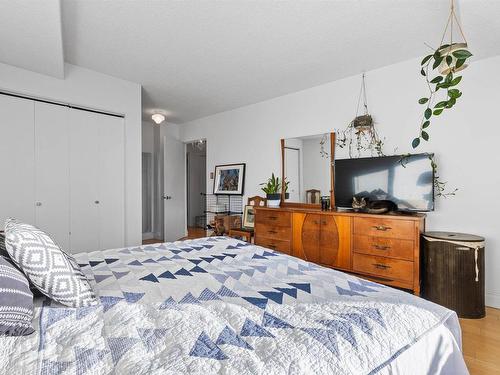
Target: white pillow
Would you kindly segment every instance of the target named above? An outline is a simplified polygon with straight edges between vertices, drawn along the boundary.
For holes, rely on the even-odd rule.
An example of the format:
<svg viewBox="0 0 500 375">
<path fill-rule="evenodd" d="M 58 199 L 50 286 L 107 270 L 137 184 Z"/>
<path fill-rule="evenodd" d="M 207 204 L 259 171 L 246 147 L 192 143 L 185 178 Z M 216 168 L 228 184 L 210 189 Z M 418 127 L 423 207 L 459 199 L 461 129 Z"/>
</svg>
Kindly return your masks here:
<svg viewBox="0 0 500 375">
<path fill-rule="evenodd" d="M 21 223 L 15 219 L 8 219 L 5 224 L 5 243 L 7 251 L 12 259 L 24 273 L 29 280 L 46 296 L 66 306 L 72 307 L 89 306 L 97 303 L 97 298 L 89 282 L 74 259 L 58 247 L 48 234 L 37 228 L 28 224 Z"/>
</svg>

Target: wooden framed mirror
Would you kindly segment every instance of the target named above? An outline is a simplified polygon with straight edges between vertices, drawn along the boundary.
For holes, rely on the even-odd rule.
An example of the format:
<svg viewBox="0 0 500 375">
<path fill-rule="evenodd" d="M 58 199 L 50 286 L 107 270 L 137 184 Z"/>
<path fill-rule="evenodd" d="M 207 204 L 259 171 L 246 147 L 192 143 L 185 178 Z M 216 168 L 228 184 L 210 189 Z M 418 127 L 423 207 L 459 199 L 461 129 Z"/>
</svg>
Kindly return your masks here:
<svg viewBox="0 0 500 375">
<path fill-rule="evenodd" d="M 285 183 L 282 184 L 281 199 L 281 207 L 294 207 L 321 208 L 321 197 L 326 196 L 330 198 L 330 207 L 335 208 L 334 181 L 334 170 L 335 144 L 336 136 L 334 132 L 314 135 L 293 138 L 281 139 L 281 164 L 282 170 L 281 177 L 283 182 L 288 182 L 288 192 Z"/>
</svg>

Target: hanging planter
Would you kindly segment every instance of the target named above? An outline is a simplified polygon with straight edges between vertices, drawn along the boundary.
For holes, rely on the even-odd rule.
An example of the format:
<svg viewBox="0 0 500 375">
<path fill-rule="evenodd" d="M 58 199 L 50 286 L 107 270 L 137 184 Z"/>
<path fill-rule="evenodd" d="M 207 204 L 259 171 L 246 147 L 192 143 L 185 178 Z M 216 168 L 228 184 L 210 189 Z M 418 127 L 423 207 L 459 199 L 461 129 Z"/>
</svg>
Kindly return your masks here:
<svg viewBox="0 0 500 375">
<path fill-rule="evenodd" d="M 428 141 L 430 137 L 428 131 L 432 118 L 441 115 L 444 111 L 453 108 L 462 95 L 462 91 L 459 90 L 458 86 L 462 79 L 462 76 L 457 76 L 456 73 L 462 71 L 468 66 L 467 61 L 472 55 L 469 51 L 465 36 L 455 13 L 454 0 L 451 0 L 451 8 L 447 23 L 439 46 L 434 53 L 424 57 L 421 63 L 421 75 L 424 76 L 429 90 L 429 95 L 418 100 L 419 104 L 426 105 L 420 125 L 418 136 L 412 140 L 412 148 L 419 147 L 421 140 Z M 456 23 L 464 42 L 454 42 L 453 38 L 454 24 Z M 448 32 L 450 40 L 449 44 L 443 44 Z M 442 93 L 442 100 L 436 103 L 436 96 Z M 430 76 L 436 68 L 438 74 L 432 78 Z"/>
<path fill-rule="evenodd" d="M 374 121 L 372 116 L 368 113 L 368 109 L 366 93 L 366 89 L 365 74 L 363 73 L 362 78 L 362 82 L 356 110 L 356 116 L 349 124 L 346 129 L 340 131 L 336 131 L 337 135 L 337 140 L 336 145 L 341 148 L 348 147 L 349 157 L 352 158 L 356 150 L 357 153 L 356 157 L 360 157 L 362 152 L 369 151 L 372 155 L 383 156 L 383 141 L 379 136 L 376 130 Z M 361 99 L 363 99 L 363 104 L 364 114 L 358 115 L 361 103 Z"/>
</svg>

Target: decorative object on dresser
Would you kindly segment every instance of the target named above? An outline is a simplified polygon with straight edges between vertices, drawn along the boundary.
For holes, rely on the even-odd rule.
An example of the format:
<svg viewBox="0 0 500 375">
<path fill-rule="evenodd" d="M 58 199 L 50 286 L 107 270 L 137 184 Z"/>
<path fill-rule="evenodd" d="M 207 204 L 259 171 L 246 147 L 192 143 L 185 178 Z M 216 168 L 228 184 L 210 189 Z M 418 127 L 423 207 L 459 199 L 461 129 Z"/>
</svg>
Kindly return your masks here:
<svg viewBox="0 0 500 375">
<path fill-rule="evenodd" d="M 243 195 L 244 191 L 245 165 L 244 162 L 239 164 L 235 164 L 217 165 L 215 168 L 215 175 L 213 193 L 216 194 L 222 194 Z"/>
<path fill-rule="evenodd" d="M 310 190 L 306 190 L 306 203 L 312 204 L 316 204 L 320 203 L 321 195 L 321 191 L 317 189 L 308 189 Z"/>
<path fill-rule="evenodd" d="M 239 228 L 234 228 L 229 231 L 229 236 L 238 238 L 241 237 L 247 242 L 251 243 L 254 233 L 254 214 L 255 216 L 254 209 L 256 207 L 265 207 L 267 200 L 259 196 L 248 197 L 248 203 L 245 207 L 243 217 L 243 225 Z"/>
<path fill-rule="evenodd" d="M 267 182 L 259 184 L 263 187 L 261 189 L 265 194 L 266 192 L 267 204 L 268 207 L 279 207 L 281 202 L 282 194 L 281 196 L 282 184 L 280 178 L 275 176 L 273 172 L 272 175 Z M 283 184 L 283 189 L 284 189 L 286 184 Z"/>
<path fill-rule="evenodd" d="M 354 273 L 380 283 L 412 290 L 417 296 L 420 292 L 420 233 L 424 231 L 425 215 L 421 214 L 405 215 L 377 215 L 351 212 L 331 211 L 322 211 L 317 208 L 289 207 L 274 209 L 259 207 L 255 209 L 255 243 L 308 261 Z"/>
<path fill-rule="evenodd" d="M 423 272 L 422 293 L 423 297 L 455 311 L 459 317 L 472 319 L 485 317 L 485 253 L 484 238 L 479 236 L 461 233 L 445 232 L 427 232 L 422 236 L 423 248 Z"/>
</svg>

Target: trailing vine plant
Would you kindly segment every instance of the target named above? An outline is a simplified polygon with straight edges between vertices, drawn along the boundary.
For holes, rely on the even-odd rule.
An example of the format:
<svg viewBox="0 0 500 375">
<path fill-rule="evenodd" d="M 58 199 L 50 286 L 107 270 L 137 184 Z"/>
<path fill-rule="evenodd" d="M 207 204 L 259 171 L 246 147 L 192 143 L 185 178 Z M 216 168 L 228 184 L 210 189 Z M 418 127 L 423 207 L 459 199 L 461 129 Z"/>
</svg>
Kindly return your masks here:
<svg viewBox="0 0 500 375">
<path fill-rule="evenodd" d="M 438 171 L 438 166 L 434 158 L 434 154 L 427 154 L 428 158 L 430 161 L 434 177 L 433 179 L 434 193 L 435 197 L 440 197 L 447 198 L 455 195 L 459 188 L 455 188 L 447 191 L 447 181 L 441 181 Z M 403 167 L 406 167 L 407 161 L 411 154 L 406 154 L 401 156 L 400 163 Z"/>
<path fill-rule="evenodd" d="M 356 157 L 360 157 L 363 152 L 370 152 L 371 155 L 384 156 L 383 148 L 385 139 L 381 139 L 375 127 L 375 124 L 372 116 L 368 113 L 368 109 L 366 91 L 365 74 L 363 73 L 362 78 L 362 82 L 356 109 L 356 116 L 348 125 L 345 129 L 336 131 L 336 145 L 340 148 L 348 147 L 349 157 L 353 158 L 354 152 L 357 152 Z M 363 99 L 363 108 L 364 114 L 358 115 L 361 103 L 361 99 Z"/>
<path fill-rule="evenodd" d="M 447 23 L 439 47 L 431 54 L 425 56 L 421 62 L 421 68 L 420 73 L 425 78 L 429 92 L 428 96 L 419 99 L 418 103 L 426 106 L 420 123 L 419 134 L 412 142 L 412 147 L 416 148 L 420 145 L 421 140 L 428 141 L 430 137 L 428 131 L 433 116 L 439 116 L 446 110 L 453 108 L 462 94 L 458 87 L 463 77 L 455 74 L 467 67 L 467 61 L 472 55 L 468 48 L 464 34 L 455 13 L 454 0 L 451 0 L 451 8 Z M 455 21 L 463 38 L 464 43 L 453 43 L 453 27 Z M 450 40 L 449 44 L 442 44 L 449 28 Z M 440 93 L 445 93 L 443 99 L 434 104 L 436 97 Z M 431 78 L 432 72 L 438 68 L 438 73 L 435 77 Z"/>
</svg>

